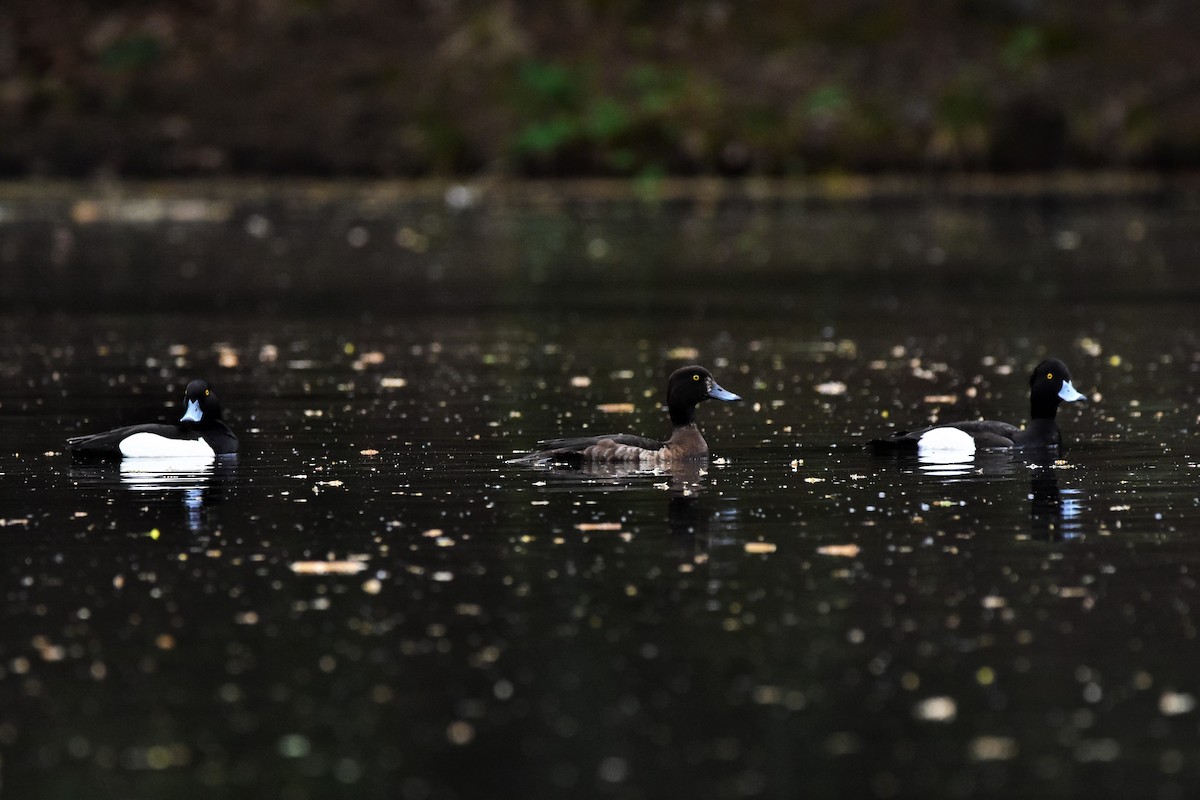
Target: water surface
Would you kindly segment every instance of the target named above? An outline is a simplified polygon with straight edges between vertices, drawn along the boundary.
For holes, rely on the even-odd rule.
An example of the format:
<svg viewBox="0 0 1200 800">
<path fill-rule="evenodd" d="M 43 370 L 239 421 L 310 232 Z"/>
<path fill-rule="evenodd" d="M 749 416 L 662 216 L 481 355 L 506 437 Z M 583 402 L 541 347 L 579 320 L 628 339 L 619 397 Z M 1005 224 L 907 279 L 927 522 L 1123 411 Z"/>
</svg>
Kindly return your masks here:
<svg viewBox="0 0 1200 800">
<path fill-rule="evenodd" d="M 0 781 L 12 796 L 488 797 L 771 797 L 1190 796 L 1200 780 L 1196 621 L 1197 446 L 1196 218 L 1190 198 L 939 200 L 831 205 L 802 202 L 551 203 L 299 201 L 285 193 L 133 221 L 70 208 L 12 205 L 5 214 L 0 403 L 4 624 L 0 629 Z M 869 456 L 864 441 L 897 425 L 984 415 L 1020 422 L 1027 412 L 1027 372 L 1046 354 L 1064 358 L 1089 402 L 1059 412 L 1070 447 L 1060 454 L 990 455 L 951 465 Z M 587 430 L 666 434 L 661 394 L 671 368 L 698 361 L 744 402 L 702 405 L 697 417 L 715 455 L 711 463 L 658 471 L 541 469 L 505 463 L 540 439 Z M 66 436 L 177 413 L 184 383 L 202 375 L 215 385 L 244 449 L 234 461 L 76 466 L 62 450 Z"/>
</svg>

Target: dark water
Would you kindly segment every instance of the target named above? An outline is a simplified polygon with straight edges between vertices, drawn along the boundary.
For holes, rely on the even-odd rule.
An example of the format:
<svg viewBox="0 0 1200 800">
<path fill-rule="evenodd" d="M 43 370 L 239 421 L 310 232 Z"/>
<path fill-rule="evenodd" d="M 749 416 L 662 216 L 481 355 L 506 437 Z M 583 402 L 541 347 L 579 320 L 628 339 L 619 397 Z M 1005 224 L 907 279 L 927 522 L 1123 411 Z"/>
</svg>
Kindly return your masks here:
<svg viewBox="0 0 1200 800">
<path fill-rule="evenodd" d="M 651 205 L 595 201 L 480 204 L 298 197 L 285 192 L 109 218 L 87 205 L 9 201 L 0 217 L 4 275 L 0 399 L 0 587 L 0 786 L 8 797 L 715 797 L 1192 797 L 1200 783 L 1200 644 L 1191 608 L 1200 605 L 1197 289 L 1200 218 L 1190 196 L 1089 200 L 948 198 L 840 205 L 739 200 Z M 1064 358 L 1090 401 L 1058 415 L 1071 447 L 1051 458 L 984 456 L 958 466 L 868 456 L 864 438 L 935 416 L 1025 419 L 1028 370 L 1047 353 Z M 656 472 L 542 470 L 505 463 L 539 439 L 586 429 L 665 433 L 660 395 L 670 369 L 699 361 L 745 402 L 704 405 L 697 416 L 715 454 L 711 465 Z M 79 466 L 62 453 L 65 436 L 176 413 L 184 382 L 199 375 L 215 384 L 245 451 L 232 463 Z"/>
</svg>

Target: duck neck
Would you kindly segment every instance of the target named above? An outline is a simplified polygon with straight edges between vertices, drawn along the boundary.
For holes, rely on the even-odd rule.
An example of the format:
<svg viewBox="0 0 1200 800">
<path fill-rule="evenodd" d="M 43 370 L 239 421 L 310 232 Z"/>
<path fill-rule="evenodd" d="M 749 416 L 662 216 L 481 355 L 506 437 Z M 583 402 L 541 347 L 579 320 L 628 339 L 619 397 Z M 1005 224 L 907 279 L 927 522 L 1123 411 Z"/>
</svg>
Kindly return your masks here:
<svg viewBox="0 0 1200 800">
<path fill-rule="evenodd" d="M 689 457 L 707 455 L 708 447 L 698 428 L 694 423 L 683 425 L 675 425 L 671 435 L 664 445 L 667 450 L 679 452 Z"/>
<path fill-rule="evenodd" d="M 1039 402 L 1036 398 L 1031 401 L 1031 409 L 1030 416 L 1031 420 L 1047 420 L 1051 422 L 1055 420 L 1058 407 L 1058 401 L 1048 402 L 1043 401 Z"/>
<path fill-rule="evenodd" d="M 694 426 L 694 417 L 696 409 L 696 404 L 684 404 L 682 405 L 673 405 L 669 406 L 669 412 L 672 423 L 675 428 L 687 426 Z"/>
<path fill-rule="evenodd" d="M 1042 417 L 1032 419 L 1024 432 L 1024 439 L 1032 443 L 1040 445 L 1057 445 L 1061 443 L 1061 434 L 1054 419 Z"/>
</svg>

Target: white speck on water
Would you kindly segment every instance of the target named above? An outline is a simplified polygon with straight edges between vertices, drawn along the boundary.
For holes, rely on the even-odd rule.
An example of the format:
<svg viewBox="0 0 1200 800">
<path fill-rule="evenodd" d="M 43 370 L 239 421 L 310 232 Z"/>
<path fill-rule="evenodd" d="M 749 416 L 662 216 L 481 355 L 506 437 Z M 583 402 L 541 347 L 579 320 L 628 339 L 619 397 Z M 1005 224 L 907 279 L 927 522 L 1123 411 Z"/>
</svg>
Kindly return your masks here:
<svg viewBox="0 0 1200 800">
<path fill-rule="evenodd" d="M 610 783 L 619 783 L 623 782 L 627 779 L 629 770 L 628 763 L 626 759 L 615 756 L 610 756 L 603 759 L 598 766 L 598 775 L 601 780 Z"/>
<path fill-rule="evenodd" d="M 478 189 L 462 184 L 457 184 L 448 188 L 444 195 L 444 202 L 450 208 L 456 211 L 464 211 L 477 205 L 481 197 L 481 193 Z"/>
<path fill-rule="evenodd" d="M 1191 694 L 1171 691 L 1164 691 L 1159 699 L 1159 710 L 1163 715 L 1172 716 L 1188 713 L 1195 709 L 1196 703 L 1195 697 Z"/>
<path fill-rule="evenodd" d="M 948 696 L 934 696 L 921 701 L 914 708 L 913 714 L 916 719 L 920 720 L 938 722 L 951 722 L 956 718 L 957 708 L 955 700 Z"/>
<path fill-rule="evenodd" d="M 973 738 L 968 745 L 968 752 L 971 759 L 977 761 L 993 761 L 1010 760 L 1016 757 L 1019 751 L 1018 743 L 1010 737 L 984 735 Z"/>
</svg>

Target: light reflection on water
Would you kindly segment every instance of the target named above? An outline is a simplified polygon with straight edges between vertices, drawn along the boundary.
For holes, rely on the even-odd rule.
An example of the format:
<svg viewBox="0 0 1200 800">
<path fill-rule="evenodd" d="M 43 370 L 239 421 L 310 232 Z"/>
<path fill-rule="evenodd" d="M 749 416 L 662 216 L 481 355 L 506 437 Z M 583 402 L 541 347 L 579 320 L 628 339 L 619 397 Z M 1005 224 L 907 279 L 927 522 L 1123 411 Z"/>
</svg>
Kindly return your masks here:
<svg viewBox="0 0 1200 800">
<path fill-rule="evenodd" d="M 237 456 L 188 456 L 184 457 L 151 457 L 85 464 L 73 464 L 68 471 L 73 484 L 90 493 L 101 492 L 114 487 L 129 492 L 135 499 L 162 505 L 178 502 L 185 511 L 188 529 L 193 533 L 208 532 L 206 509 L 221 502 L 226 486 L 236 478 Z"/>
<path fill-rule="evenodd" d="M 116 795 L 385 794 L 410 799 L 489 796 L 489 786 L 516 796 L 902 797 L 1055 796 L 1078 792 L 1187 796 L 1200 740 L 1188 702 L 1194 703 L 1196 527 L 1193 308 L 1100 296 L 1121 282 L 1121 259 L 1076 296 L 1063 292 L 1088 251 L 1039 260 L 1053 284 L 1013 309 L 947 266 L 935 279 L 855 260 L 853 280 L 774 271 L 761 286 L 700 277 L 673 296 L 670 280 L 644 279 L 654 313 L 597 298 L 590 264 L 582 287 L 508 286 L 506 297 L 469 316 L 441 306 L 388 313 L 377 295 L 363 299 L 371 314 L 163 317 L 79 315 L 48 326 L 42 318 L 6 316 L 0 406 L 4 623 L 0 631 L 0 741 L 6 787 L 21 796 L 68 797 L 108 785 Z M 1018 421 L 1029 407 L 1023 373 L 1049 348 L 1099 402 L 1059 415 L 1070 448 L 1048 460 L 987 452 L 959 464 L 870 456 L 861 444 L 895 425 L 979 414 Z M 540 439 L 605 428 L 662 436 L 661 384 L 682 356 L 712 365 L 721 383 L 747 399 L 737 407 L 703 405 L 697 417 L 717 460 L 651 471 L 611 467 L 548 470 L 504 463 Z M 60 449 L 68 434 L 164 413 L 178 403 L 161 387 L 202 373 L 217 386 L 245 449 L 235 463 L 72 466 Z M 1062 228 L 1061 210 L 1027 210 L 995 228 L 1019 231 Z M 603 230 L 616 252 L 634 248 L 618 228 Z M 965 228 L 957 259 L 980 230 L 958 218 Z M 563 310 L 576 295 L 588 312 Z M 446 282 L 466 266 L 448 261 Z"/>
</svg>

